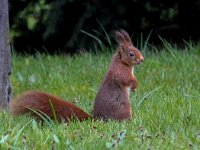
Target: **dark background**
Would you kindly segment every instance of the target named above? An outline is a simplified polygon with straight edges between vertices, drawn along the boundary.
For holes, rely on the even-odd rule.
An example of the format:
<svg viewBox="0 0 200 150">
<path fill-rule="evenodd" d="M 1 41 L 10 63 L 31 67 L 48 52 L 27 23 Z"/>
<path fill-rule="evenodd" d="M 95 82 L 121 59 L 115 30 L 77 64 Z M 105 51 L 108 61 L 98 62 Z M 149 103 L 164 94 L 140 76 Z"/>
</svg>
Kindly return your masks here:
<svg viewBox="0 0 200 150">
<path fill-rule="evenodd" d="M 144 41 L 150 33 L 151 34 L 149 42 L 154 45 L 160 45 L 161 43 L 160 37 L 172 43 L 178 43 L 181 45 L 186 40 L 199 41 L 200 37 L 200 0 L 171 1 L 157 0 L 149 1 L 151 0 L 98 0 L 37 0 L 14 0 L 9 2 L 10 4 L 10 23 L 12 47 L 18 52 L 33 53 L 38 51 L 43 52 L 54 53 L 59 51 L 63 52 L 72 53 L 77 52 L 84 47 L 87 50 L 93 49 L 94 45 L 98 43 L 95 39 L 80 31 L 81 30 L 101 40 L 105 46 L 109 46 L 109 42 L 106 38 L 106 33 L 111 37 L 114 30 L 121 28 L 125 29 L 131 35 L 134 42 L 138 42 L 142 36 Z"/>
</svg>

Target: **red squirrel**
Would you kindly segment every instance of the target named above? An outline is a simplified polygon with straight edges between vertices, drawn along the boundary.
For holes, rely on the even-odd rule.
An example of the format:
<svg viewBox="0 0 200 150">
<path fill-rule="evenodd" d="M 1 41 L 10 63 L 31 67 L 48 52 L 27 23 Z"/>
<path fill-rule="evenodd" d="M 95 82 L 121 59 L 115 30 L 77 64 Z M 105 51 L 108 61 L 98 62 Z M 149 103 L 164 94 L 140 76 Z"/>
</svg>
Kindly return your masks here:
<svg viewBox="0 0 200 150">
<path fill-rule="evenodd" d="M 120 120 L 126 120 L 131 118 L 131 108 L 129 92 L 135 90 L 137 86 L 137 80 L 133 74 L 133 70 L 134 66 L 139 64 L 145 60 L 139 50 L 133 46 L 131 39 L 126 31 L 122 30 L 115 32 L 115 38 L 118 44 L 117 50 L 112 59 L 112 61 L 106 75 L 105 76 L 97 93 L 96 97 L 94 101 L 93 115 L 91 116 L 78 107 L 72 103 L 59 98 L 50 94 L 38 91 L 28 91 L 18 96 L 10 102 L 10 108 L 13 115 L 21 115 L 27 113 L 29 113 L 34 116 L 39 117 L 33 110 L 44 113 L 45 114 L 52 119 L 55 119 L 56 114 L 56 118 L 60 123 L 63 119 L 66 123 L 74 119 L 79 119 L 77 120 L 82 121 L 92 117 L 93 118 L 101 118 L 105 120 L 109 119 Z"/>
<path fill-rule="evenodd" d="M 118 44 L 118 46 L 117 50 L 112 59 L 112 61 L 99 89 L 94 102 L 93 117 L 98 118 L 102 118 L 106 120 L 108 119 L 123 120 L 127 120 L 131 118 L 131 113 L 130 94 L 130 90 L 134 92 L 137 86 L 137 81 L 133 73 L 134 66 L 144 61 L 144 58 L 139 50 L 133 46 L 131 39 L 126 31 L 122 30 L 120 31 L 115 32 L 116 36 L 116 40 Z"/>
</svg>

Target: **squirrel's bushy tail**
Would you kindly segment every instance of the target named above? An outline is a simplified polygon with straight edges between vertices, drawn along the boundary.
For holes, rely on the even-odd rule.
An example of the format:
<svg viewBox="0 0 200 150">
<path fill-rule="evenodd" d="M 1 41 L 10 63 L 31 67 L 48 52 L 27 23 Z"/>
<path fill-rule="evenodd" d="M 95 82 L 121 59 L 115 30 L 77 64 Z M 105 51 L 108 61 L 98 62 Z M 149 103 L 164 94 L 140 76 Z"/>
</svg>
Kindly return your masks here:
<svg viewBox="0 0 200 150">
<path fill-rule="evenodd" d="M 33 110 L 46 114 L 49 118 L 54 119 L 56 118 L 60 123 L 63 120 L 67 122 L 68 122 L 74 119 L 81 121 L 88 119 L 90 116 L 85 112 L 72 103 L 69 102 L 54 96 L 47 93 L 42 92 L 38 91 L 28 91 L 18 96 L 13 100 L 10 103 L 10 108 L 13 115 L 19 115 L 27 113 L 29 113 L 34 116 L 38 118 L 39 118 L 39 115 L 35 114 Z"/>
</svg>

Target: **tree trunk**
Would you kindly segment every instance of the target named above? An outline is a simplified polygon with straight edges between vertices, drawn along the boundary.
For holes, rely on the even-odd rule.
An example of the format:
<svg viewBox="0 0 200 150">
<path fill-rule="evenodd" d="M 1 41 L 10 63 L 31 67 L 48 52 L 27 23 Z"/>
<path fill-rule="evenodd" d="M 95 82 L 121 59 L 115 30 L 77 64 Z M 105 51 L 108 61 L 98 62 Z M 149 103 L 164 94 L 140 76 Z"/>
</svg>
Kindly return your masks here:
<svg viewBox="0 0 200 150">
<path fill-rule="evenodd" d="M 0 0 L 0 110 L 4 109 L 2 108 L 7 108 L 11 97 L 11 88 L 9 80 L 9 76 L 11 72 L 11 52 L 9 42 L 9 26 L 8 7 L 8 0 Z"/>
</svg>

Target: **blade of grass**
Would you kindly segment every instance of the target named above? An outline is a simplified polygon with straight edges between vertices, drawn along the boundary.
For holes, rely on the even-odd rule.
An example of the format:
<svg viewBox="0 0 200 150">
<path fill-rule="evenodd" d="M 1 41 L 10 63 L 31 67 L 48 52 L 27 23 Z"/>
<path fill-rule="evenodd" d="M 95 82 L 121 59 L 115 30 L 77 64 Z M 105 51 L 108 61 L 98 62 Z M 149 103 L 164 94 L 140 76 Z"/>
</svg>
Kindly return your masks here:
<svg viewBox="0 0 200 150">
<path fill-rule="evenodd" d="M 98 19 L 96 19 L 98 23 L 103 31 L 106 37 L 106 39 L 108 43 L 110 46 L 111 48 L 112 44 L 110 38 L 102 24 Z"/>
<path fill-rule="evenodd" d="M 58 121 L 57 117 L 53 104 L 51 100 L 49 100 L 50 106 L 53 113 L 54 118 L 57 124 L 59 124 Z"/>
<path fill-rule="evenodd" d="M 164 86 L 163 85 L 161 86 L 160 86 L 154 89 L 143 96 L 143 97 L 139 102 L 137 106 L 137 107 L 141 107 L 140 106 L 146 98 L 147 97 L 151 94 L 160 89 Z"/>
<path fill-rule="evenodd" d="M 30 110 L 36 114 L 43 120 L 51 127 L 52 125 L 55 126 L 55 125 L 52 119 L 47 115 L 41 111 L 36 109 L 28 108 Z"/>
<path fill-rule="evenodd" d="M 169 52 L 170 52 L 170 53 L 175 60 L 176 60 L 175 50 L 170 43 L 169 43 L 164 39 L 160 36 L 159 37 L 159 38 L 162 42 L 164 46 L 165 49 Z"/>
<path fill-rule="evenodd" d="M 99 38 L 83 30 L 80 30 L 81 32 L 91 37 L 97 41 L 101 47 L 102 48 L 103 48 L 103 44 Z"/>
<path fill-rule="evenodd" d="M 17 134 L 14 138 L 15 140 L 14 141 L 14 145 L 15 145 L 20 135 L 27 125 L 31 123 L 32 121 L 32 119 L 27 123 L 19 130 Z"/>
</svg>

